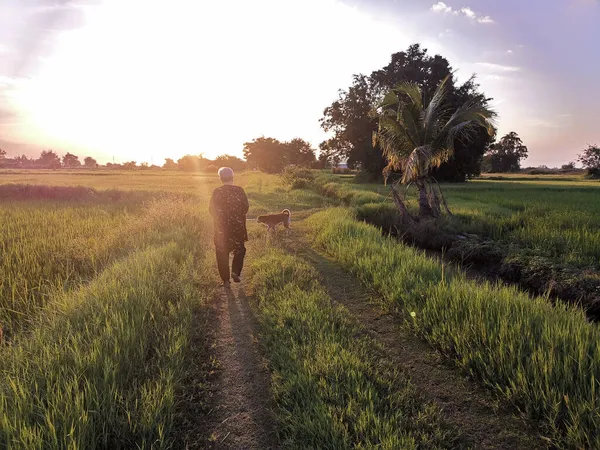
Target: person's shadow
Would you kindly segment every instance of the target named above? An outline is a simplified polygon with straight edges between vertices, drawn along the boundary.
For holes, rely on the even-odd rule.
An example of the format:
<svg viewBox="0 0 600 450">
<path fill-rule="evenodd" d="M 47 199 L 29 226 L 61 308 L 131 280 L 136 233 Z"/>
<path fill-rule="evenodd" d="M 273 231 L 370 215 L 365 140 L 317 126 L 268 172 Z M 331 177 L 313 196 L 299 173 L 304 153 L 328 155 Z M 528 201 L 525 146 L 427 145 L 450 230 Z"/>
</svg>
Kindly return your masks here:
<svg viewBox="0 0 600 450">
<path fill-rule="evenodd" d="M 239 405 L 241 411 L 249 415 L 251 424 L 246 431 L 253 436 L 253 440 L 260 444 L 259 448 L 277 448 L 276 433 L 273 427 L 274 422 L 271 411 L 271 396 L 269 380 L 270 376 L 261 358 L 257 343 L 256 333 L 258 329 L 258 322 L 243 288 L 239 287 L 237 294 L 231 289 L 226 290 L 227 301 L 236 358 L 239 368 L 240 386 L 243 405 Z"/>
</svg>

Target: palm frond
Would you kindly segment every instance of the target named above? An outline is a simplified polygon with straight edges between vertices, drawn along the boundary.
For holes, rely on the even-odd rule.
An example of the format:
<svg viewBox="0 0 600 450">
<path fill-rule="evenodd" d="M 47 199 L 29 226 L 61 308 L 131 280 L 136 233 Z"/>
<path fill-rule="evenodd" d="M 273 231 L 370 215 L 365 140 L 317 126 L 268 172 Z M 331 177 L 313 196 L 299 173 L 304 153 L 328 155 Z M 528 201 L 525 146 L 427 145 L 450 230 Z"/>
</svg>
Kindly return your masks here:
<svg viewBox="0 0 600 450">
<path fill-rule="evenodd" d="M 421 89 L 418 84 L 411 82 L 401 82 L 394 87 L 393 90 L 396 94 L 404 94 L 409 97 L 412 104 L 419 109 L 423 109 L 423 104 L 422 93 Z"/>
<path fill-rule="evenodd" d="M 385 95 L 383 99 L 379 105 L 380 108 L 385 109 L 386 109 L 399 104 L 399 100 L 398 97 L 394 91 L 390 90 Z"/>
<path fill-rule="evenodd" d="M 483 127 L 491 134 L 494 128 L 494 119 L 495 115 L 484 103 L 479 97 L 465 103 L 455 111 L 438 133 L 435 142 L 436 146 L 454 149 L 454 141 L 459 137 L 468 142 L 472 141 L 475 138 L 478 128 Z"/>
<path fill-rule="evenodd" d="M 397 118 L 398 122 L 402 124 L 410 138 L 414 148 L 415 147 L 424 144 L 422 135 L 421 110 L 416 106 L 412 104 L 403 105 L 398 112 L 398 116 Z"/>
<path fill-rule="evenodd" d="M 446 76 L 436 89 L 432 99 L 423 112 L 423 117 L 424 139 L 425 142 L 433 140 L 436 130 L 436 124 L 446 111 L 442 106 L 447 93 L 446 84 L 450 76 Z"/>
<path fill-rule="evenodd" d="M 402 166 L 403 172 L 402 182 L 407 183 L 426 175 L 429 171 L 432 153 L 431 147 L 427 145 L 415 148 L 408 157 Z"/>
<path fill-rule="evenodd" d="M 380 116 L 379 126 L 377 134 L 377 141 L 381 147 L 384 155 L 389 161 L 394 161 L 396 168 L 399 168 L 400 162 L 407 157 L 409 153 L 415 146 L 411 137 L 406 128 L 393 117 L 386 115 Z"/>
</svg>

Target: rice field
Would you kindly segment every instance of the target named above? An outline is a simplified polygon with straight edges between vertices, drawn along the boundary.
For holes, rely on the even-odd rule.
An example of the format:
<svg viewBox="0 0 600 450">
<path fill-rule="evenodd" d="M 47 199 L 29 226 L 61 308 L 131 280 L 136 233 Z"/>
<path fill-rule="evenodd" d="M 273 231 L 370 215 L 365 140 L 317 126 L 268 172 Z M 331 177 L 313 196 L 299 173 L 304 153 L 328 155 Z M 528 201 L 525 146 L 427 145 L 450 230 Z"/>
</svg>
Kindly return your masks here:
<svg viewBox="0 0 600 450">
<path fill-rule="evenodd" d="M 312 216 L 309 221 L 315 243 L 367 284 L 382 294 L 385 308 L 401 316 L 418 332 L 443 352 L 458 362 L 467 371 L 516 405 L 530 416 L 545 423 L 549 434 L 559 447 L 578 448 L 600 448 L 600 399 L 597 395 L 600 384 L 600 331 L 596 325 L 588 322 L 581 311 L 561 305 L 553 306 L 544 298 L 532 298 L 514 288 L 468 280 L 459 272 L 445 271 L 442 264 L 427 257 L 416 249 L 399 244 L 395 239 L 382 236 L 379 230 L 373 226 L 358 222 L 350 209 L 330 209 Z"/>
<path fill-rule="evenodd" d="M 160 172 L 121 173 L 98 171 L 5 171 L 0 174 L 0 327 L 0 447 L 11 449 L 170 448 L 181 446 L 177 425 L 186 378 L 201 386 L 211 370 L 210 340 L 203 361 L 190 362 L 196 345 L 207 332 L 198 317 L 210 318 L 216 283 L 208 205 L 209 194 L 219 183 L 213 175 Z M 544 437 L 560 448 L 600 448 L 600 404 L 598 400 L 600 348 L 597 326 L 587 322 L 582 311 L 528 296 L 517 289 L 469 280 L 457 271 L 450 271 L 412 247 L 382 236 L 379 230 L 355 219 L 355 208 L 334 208 L 334 204 L 372 207 L 385 200 L 386 188 L 378 185 L 353 185 L 350 179 L 320 175 L 314 188 L 292 189 L 276 176 L 247 171 L 236 178 L 250 198 L 249 218 L 291 207 L 293 222 L 306 218 L 313 247 L 329 254 L 383 300 L 382 306 L 481 383 L 543 425 Z M 338 307 L 319 281 L 321 276 L 311 265 L 264 239 L 263 230 L 251 224 L 249 249 L 250 287 L 259 326 L 256 338 L 270 372 L 278 421 L 272 425 L 285 448 L 456 448 L 461 445 L 460 431 L 446 425 L 444 411 L 416 393 L 408 375 L 397 371 L 376 350 L 378 344 L 363 336 L 363 328 L 344 308 Z M 595 198 L 597 186 L 587 181 L 527 180 L 484 180 L 445 189 L 457 219 L 451 224 L 511 244 L 511 252 L 528 252 L 578 267 L 597 267 L 599 203 Z"/>
<path fill-rule="evenodd" d="M 496 177 L 477 179 L 465 184 L 446 184 L 441 186 L 457 223 L 451 225 L 454 229 L 482 235 L 501 242 L 509 247 L 512 255 L 521 254 L 549 258 L 555 261 L 581 268 L 593 267 L 600 269 L 600 182 L 575 176 L 549 176 L 505 175 Z M 387 198 L 390 189 L 380 184 L 355 184 L 350 177 L 330 177 L 323 177 L 322 185 L 326 179 L 339 192 L 331 194 L 340 196 L 353 205 L 385 201 L 392 206 L 391 198 Z M 416 203 L 413 199 L 412 206 L 416 209 Z M 371 193 L 377 193 L 377 197 L 371 197 Z"/>
<path fill-rule="evenodd" d="M 220 184 L 216 176 L 179 174 L 100 174 L 94 171 L 72 173 L 19 171 L 3 175 L 0 191 L 0 329 L 0 447 L 9 449 L 170 448 L 176 439 L 173 429 L 181 383 L 190 370 L 198 371 L 192 379 L 201 379 L 209 364 L 190 367 L 188 358 L 194 337 L 203 333 L 194 319 L 207 313 L 205 306 L 217 286 L 212 265 L 212 225 L 207 210 L 210 191 Z M 250 173 L 237 177 L 252 199 L 251 216 L 270 211 L 273 205 L 290 201 L 297 208 L 322 207 L 323 199 L 315 193 L 297 191 L 290 194 L 277 177 Z"/>
</svg>

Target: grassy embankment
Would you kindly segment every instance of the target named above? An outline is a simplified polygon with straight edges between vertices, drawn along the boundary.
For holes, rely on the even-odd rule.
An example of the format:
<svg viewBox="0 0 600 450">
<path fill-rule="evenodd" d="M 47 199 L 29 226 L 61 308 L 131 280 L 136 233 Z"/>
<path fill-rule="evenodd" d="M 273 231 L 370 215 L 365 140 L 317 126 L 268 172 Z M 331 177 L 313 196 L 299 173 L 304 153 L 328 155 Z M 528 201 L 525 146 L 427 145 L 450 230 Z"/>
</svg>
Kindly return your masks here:
<svg viewBox="0 0 600 450">
<path fill-rule="evenodd" d="M 0 267 L 3 280 L 0 313 L 6 333 L 0 354 L 2 360 L 0 388 L 0 446 L 8 448 L 84 448 L 138 446 L 142 448 L 166 448 L 171 442 L 170 432 L 175 408 L 175 393 L 186 369 L 184 362 L 192 325 L 192 310 L 201 308 L 207 293 L 197 271 L 206 249 L 202 239 L 204 220 L 192 203 L 181 200 L 157 201 L 142 207 L 118 201 L 104 205 L 85 200 L 60 200 L 48 201 L 13 199 L 0 207 L 2 224 L 7 231 L 2 237 L 3 254 Z M 69 189 L 62 192 L 70 198 Z"/>
<path fill-rule="evenodd" d="M 569 302 L 580 304 L 589 311 L 590 317 L 600 317 L 600 222 L 599 183 L 581 178 L 520 177 L 503 180 L 478 180 L 465 184 L 450 184 L 442 186 L 454 216 L 441 221 L 441 227 L 422 226 L 414 230 L 396 229 L 398 215 L 389 195 L 389 188 L 379 184 L 355 184 L 351 177 L 337 177 L 320 173 L 314 182 L 320 193 L 355 207 L 359 217 L 402 236 L 407 240 L 425 248 L 445 251 L 447 255 L 461 263 L 470 264 L 492 275 L 498 275 L 505 280 L 516 283 L 535 294 L 556 297 Z M 467 233 L 468 239 L 456 239 L 457 234 Z M 413 201 L 409 206 L 414 210 L 417 204 Z"/>
<path fill-rule="evenodd" d="M 275 248 L 263 249 L 254 248 L 261 256 L 252 262 L 251 273 L 252 288 L 256 297 L 262 341 L 272 373 L 272 386 L 278 410 L 280 434 L 285 446 L 291 448 L 379 448 L 387 449 L 434 448 L 460 448 L 456 432 L 447 428 L 442 421 L 440 411 L 435 407 L 422 401 L 405 374 L 397 371 L 387 362 L 376 356 L 376 343 L 362 334 L 360 324 L 355 323 L 345 309 L 334 304 L 319 282 L 317 272 L 300 258 L 289 255 Z"/>
<path fill-rule="evenodd" d="M 513 288 L 473 282 L 456 273 L 452 275 L 445 273 L 442 266 L 413 248 L 398 243 L 395 239 L 383 237 L 377 228 L 357 221 L 349 209 L 331 209 L 314 215 L 309 220 L 315 243 L 383 296 L 386 308 L 399 314 L 436 347 L 457 360 L 466 370 L 518 406 L 531 417 L 542 420 L 548 426 L 548 431 L 557 444 L 577 448 L 600 448 L 600 400 L 597 393 L 600 388 L 600 332 L 596 325 L 588 323 L 582 312 L 560 306 L 553 307 L 547 300 L 540 298 L 533 299 Z"/>
</svg>

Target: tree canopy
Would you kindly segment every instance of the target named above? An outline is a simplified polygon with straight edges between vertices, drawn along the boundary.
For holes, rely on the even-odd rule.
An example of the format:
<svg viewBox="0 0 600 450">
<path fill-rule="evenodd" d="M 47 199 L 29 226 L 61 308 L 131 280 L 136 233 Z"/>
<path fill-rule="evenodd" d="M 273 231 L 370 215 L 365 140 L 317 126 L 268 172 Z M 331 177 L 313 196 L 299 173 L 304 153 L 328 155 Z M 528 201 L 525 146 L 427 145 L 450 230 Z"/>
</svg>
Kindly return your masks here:
<svg viewBox="0 0 600 450">
<path fill-rule="evenodd" d="M 243 153 L 248 164 L 265 172 L 272 173 L 280 173 L 286 165 L 292 164 L 309 167 L 316 161 L 315 152 L 309 143 L 299 138 L 296 138 L 288 142 L 281 142 L 275 138 L 267 137 L 254 138 L 251 142 L 244 143 Z"/>
<path fill-rule="evenodd" d="M 245 169 L 246 165 L 245 161 L 238 157 L 230 155 L 224 154 L 225 155 L 220 155 L 215 158 L 213 164 L 218 167 L 229 167 L 235 171 L 240 171 Z"/>
<path fill-rule="evenodd" d="M 489 99 L 479 92 L 479 87 L 473 78 L 461 85 L 457 85 L 453 76 L 453 70 L 448 61 L 440 55 L 431 56 L 418 44 L 410 46 L 406 51 L 393 54 L 389 64 L 367 76 L 363 74 L 355 75 L 351 86 L 346 90 L 341 90 L 337 100 L 325 109 L 321 124 L 324 130 L 334 134 L 325 146 L 331 154 L 335 153 L 341 159 L 346 159 L 350 167 L 358 168 L 376 175 L 380 174 L 386 163 L 379 145 L 373 145 L 371 137 L 377 129 L 377 119 L 370 113 L 389 91 L 402 82 L 412 82 L 421 89 L 425 101 L 430 100 L 439 84 L 446 78 L 446 94 L 442 107 L 455 110 L 467 102 L 476 100 L 487 106 Z M 462 181 L 479 174 L 482 158 L 488 146 L 493 140 L 485 128 L 481 127 L 474 138 L 467 142 L 456 141 L 454 154 L 432 174 L 437 178 L 454 181 Z"/>
<path fill-rule="evenodd" d="M 63 156 L 62 161 L 64 167 L 71 168 L 77 167 L 81 166 L 81 163 L 76 155 L 69 153 L 68 153 Z"/>
<path fill-rule="evenodd" d="M 528 152 L 527 148 L 519 137 L 516 132 L 511 132 L 506 135 L 497 143 L 495 143 L 490 146 L 485 158 L 490 172 L 494 173 L 515 172 L 519 170 L 521 160 L 527 157 Z"/>
<path fill-rule="evenodd" d="M 588 144 L 588 147 L 578 157 L 578 161 L 587 169 L 600 169 L 600 148 L 598 145 L 594 145 Z"/>
<path fill-rule="evenodd" d="M 98 166 L 98 165 L 97 161 L 93 158 L 88 156 L 84 158 L 84 166 L 88 168 L 94 168 Z"/>
<path fill-rule="evenodd" d="M 458 142 L 469 143 L 476 139 L 480 129 L 487 129 L 489 134 L 494 132 L 492 121 L 495 115 L 488 107 L 485 100 L 477 97 L 454 109 L 444 108 L 448 78 L 445 78 L 438 86 L 429 101 L 425 98 L 423 90 L 418 84 L 410 82 L 402 82 L 386 93 L 375 113 L 378 120 L 378 129 L 373 135 L 374 146 L 379 145 L 388 164 L 384 170 L 386 176 L 393 171 L 402 171 L 401 182 L 405 184 L 415 184 L 419 191 L 420 217 L 432 216 L 437 217 L 440 213 L 440 199 L 432 181 L 432 172 L 452 157 Z M 407 215 L 407 210 L 394 189 L 394 199 L 402 214 Z"/>
<path fill-rule="evenodd" d="M 61 167 L 61 162 L 58 154 L 51 150 L 42 151 L 38 160 L 37 161 L 40 166 L 47 168 L 53 168 L 53 169 Z"/>
</svg>

